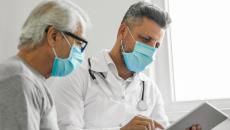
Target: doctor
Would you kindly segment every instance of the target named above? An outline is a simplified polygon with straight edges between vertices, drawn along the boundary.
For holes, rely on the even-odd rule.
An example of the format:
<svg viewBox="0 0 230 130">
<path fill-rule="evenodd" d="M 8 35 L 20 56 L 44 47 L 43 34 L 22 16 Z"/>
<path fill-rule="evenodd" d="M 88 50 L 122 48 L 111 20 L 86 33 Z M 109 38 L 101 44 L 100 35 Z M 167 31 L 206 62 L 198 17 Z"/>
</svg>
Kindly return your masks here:
<svg viewBox="0 0 230 130">
<path fill-rule="evenodd" d="M 58 117 L 58 125 L 61 130 L 97 129 L 100 130 L 108 129 L 113 130 L 154 130 L 156 127 L 162 129 L 169 125 L 168 119 L 165 112 L 161 94 L 156 84 L 142 72 L 153 62 L 154 58 L 164 34 L 164 31 L 170 22 L 168 14 L 151 4 L 144 2 L 139 2 L 134 4 L 129 8 L 124 17 L 119 28 L 115 44 L 111 51 L 105 50 L 95 56 L 88 59 L 76 72 L 65 78 L 56 80 L 52 86 L 51 91 L 54 96 Z"/>
<path fill-rule="evenodd" d="M 58 117 L 58 124 L 61 130 L 78 130 L 83 129 L 108 130 L 153 130 L 157 128 L 162 129 L 168 126 L 169 122 L 165 112 L 161 94 L 156 84 L 141 71 L 145 70 L 154 60 L 154 57 L 159 47 L 166 28 L 170 22 L 170 19 L 167 13 L 149 3 L 143 2 L 139 2 L 134 4 L 129 8 L 124 17 L 119 28 L 115 44 L 111 51 L 105 50 L 93 57 L 89 58 L 85 64 L 81 66 L 76 72 L 63 79 L 59 79 L 53 84 L 52 91 L 54 95 Z"/>
</svg>

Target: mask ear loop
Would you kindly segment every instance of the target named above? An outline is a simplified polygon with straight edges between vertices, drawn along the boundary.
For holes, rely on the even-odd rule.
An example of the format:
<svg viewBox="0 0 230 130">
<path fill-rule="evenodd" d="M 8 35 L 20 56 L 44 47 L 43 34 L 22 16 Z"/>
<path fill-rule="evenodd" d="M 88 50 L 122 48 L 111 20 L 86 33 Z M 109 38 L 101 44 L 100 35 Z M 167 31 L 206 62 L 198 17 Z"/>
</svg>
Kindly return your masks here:
<svg viewBox="0 0 230 130">
<path fill-rule="evenodd" d="M 55 56 L 57 57 L 57 54 L 53 46 L 52 49 L 52 50 Z"/>
<path fill-rule="evenodd" d="M 121 48 L 123 52 L 125 52 L 123 42 L 121 39 Z M 135 40 L 128 26 L 127 25 L 128 31 L 133 39 L 135 42 Z"/>
<path fill-rule="evenodd" d="M 61 33 L 62 35 L 67 42 L 71 49 L 71 46 L 68 40 L 64 34 L 63 33 L 62 31 Z M 52 49 L 52 50 L 55 56 L 58 57 L 56 52 L 53 46 Z"/>
<path fill-rule="evenodd" d="M 62 31 L 61 33 L 62 35 L 67 42 L 71 49 L 71 47 L 72 47 L 70 43 Z"/>
<path fill-rule="evenodd" d="M 121 42 L 121 49 L 124 53 L 125 52 L 123 44 L 123 40 L 121 40 L 120 44 Z"/>
<path fill-rule="evenodd" d="M 135 41 L 136 41 L 131 32 L 129 27 L 127 25 L 128 31 L 133 39 Z"/>
</svg>

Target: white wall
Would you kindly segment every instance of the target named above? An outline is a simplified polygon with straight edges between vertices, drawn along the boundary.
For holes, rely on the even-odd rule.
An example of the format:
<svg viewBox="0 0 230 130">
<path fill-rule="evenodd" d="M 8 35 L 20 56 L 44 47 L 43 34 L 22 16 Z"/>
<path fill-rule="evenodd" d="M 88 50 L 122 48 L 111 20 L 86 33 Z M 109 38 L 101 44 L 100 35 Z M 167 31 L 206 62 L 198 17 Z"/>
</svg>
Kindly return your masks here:
<svg viewBox="0 0 230 130">
<path fill-rule="evenodd" d="M 1 17 L 0 24 L 0 61 L 7 58 L 8 57 L 13 55 L 17 52 L 17 48 L 18 40 L 20 29 L 25 19 L 29 13 L 29 11 L 41 0 L 32 0 L 34 1 L 28 0 L 1 0 L 0 3 L 0 19 Z"/>
<path fill-rule="evenodd" d="M 93 26 L 91 30 L 88 34 L 89 40 L 89 47 L 87 51 L 88 56 L 95 54 L 103 48 L 110 49 L 113 45 L 116 39 L 118 28 L 122 19 L 123 16 L 130 4 L 138 0 L 99 0 L 95 1 L 89 0 L 75 0 L 77 4 L 79 4 L 88 14 L 91 19 Z"/>
<path fill-rule="evenodd" d="M 160 87 L 160 89 L 167 104 L 169 100 L 171 100 L 171 97 L 165 95 L 170 95 L 166 89 L 170 89 L 170 84 L 171 86 L 170 79 L 170 75 L 166 72 L 169 71 L 168 64 L 169 64 L 168 57 L 168 53 L 164 52 L 167 51 L 168 51 L 169 44 L 165 43 L 167 42 L 166 38 L 170 37 L 167 35 L 166 34 L 164 41 L 163 45 L 162 45 L 160 50 L 159 51 L 157 55 L 157 61 L 155 63 L 155 72 L 156 80 L 158 84 Z M 215 128 L 212 130 L 230 130 L 230 120 L 227 120 L 219 125 Z M 167 6 L 167 4 L 163 1 L 165 0 L 148 0 L 156 4 L 160 7 L 162 8 L 166 8 Z M 177 119 L 178 119 L 184 115 L 178 115 Z M 175 120 L 171 120 L 172 124 Z M 172 21 L 173 23 L 173 19 L 172 17 Z M 165 71 L 160 71 L 163 70 Z M 170 99 L 168 99 L 169 97 Z"/>
<path fill-rule="evenodd" d="M 72 0 L 84 9 L 89 15 L 92 21 L 93 26 L 91 30 L 88 34 L 89 45 L 87 49 L 87 56 L 91 56 L 95 54 L 103 48 L 108 48 L 108 49 L 112 47 L 116 38 L 117 31 L 122 18 L 129 5 L 134 2 L 139 0 Z M 42 0 L 0 0 L 0 19 L 1 17 L 0 24 L 0 62 L 10 56 L 16 54 L 17 50 L 18 39 L 21 26 L 25 20 L 32 8 Z M 160 52 L 159 51 L 158 55 L 157 66 L 161 66 L 168 62 L 163 60 L 166 53 Z M 226 121 L 217 127 L 215 130 L 230 130 L 230 121 Z M 162 7 L 164 6 L 163 0 L 151 0 L 155 3 Z M 164 92 L 164 89 L 168 89 L 168 84 L 160 84 L 161 90 Z M 156 72 L 159 80 L 167 80 L 168 77 L 161 77 L 161 74 Z M 166 45 L 163 45 L 162 48 L 167 47 Z M 168 94 L 164 93 L 162 94 Z"/>
<path fill-rule="evenodd" d="M 76 3 L 86 11 L 91 19 L 93 25 L 91 29 L 88 33 L 89 47 L 88 45 L 86 57 L 95 54 L 103 48 L 107 48 L 108 49 L 112 47 L 116 38 L 117 31 L 120 24 L 122 18 L 125 12 L 131 3 L 139 0 L 72 0 Z M 0 61 L 12 55 L 16 54 L 19 34 L 21 27 L 29 13 L 41 0 L 16 0 L 18 1 L 12 0 L 0 0 L 0 19 L 1 17 L 0 26 Z"/>
</svg>

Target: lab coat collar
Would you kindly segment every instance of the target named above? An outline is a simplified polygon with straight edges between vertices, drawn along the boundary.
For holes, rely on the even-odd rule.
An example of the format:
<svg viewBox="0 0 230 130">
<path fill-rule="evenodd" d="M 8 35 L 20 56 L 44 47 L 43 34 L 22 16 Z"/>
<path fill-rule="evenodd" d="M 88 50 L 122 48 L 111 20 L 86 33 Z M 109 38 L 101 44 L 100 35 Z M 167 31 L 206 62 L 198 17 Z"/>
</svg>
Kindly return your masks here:
<svg viewBox="0 0 230 130">
<path fill-rule="evenodd" d="M 107 63 L 105 59 L 105 53 L 108 53 L 108 50 L 104 50 L 102 51 L 98 54 L 97 55 L 90 58 L 91 64 L 91 69 L 96 72 L 108 72 L 108 68 Z"/>
<path fill-rule="evenodd" d="M 142 81 L 147 81 L 148 79 L 148 78 L 143 72 L 139 72 L 138 74 L 138 78 Z"/>
<path fill-rule="evenodd" d="M 107 77 L 108 69 L 109 69 L 108 65 L 110 64 L 115 65 L 110 56 L 109 55 L 109 50 L 105 50 L 107 49 L 103 50 L 98 54 L 90 58 L 91 62 L 91 70 L 95 71 L 96 72 L 100 72 L 105 73 L 106 79 Z M 136 80 L 138 78 L 142 81 L 147 81 L 148 77 L 142 72 L 138 72 L 140 73 L 135 73 L 131 79 Z"/>
</svg>

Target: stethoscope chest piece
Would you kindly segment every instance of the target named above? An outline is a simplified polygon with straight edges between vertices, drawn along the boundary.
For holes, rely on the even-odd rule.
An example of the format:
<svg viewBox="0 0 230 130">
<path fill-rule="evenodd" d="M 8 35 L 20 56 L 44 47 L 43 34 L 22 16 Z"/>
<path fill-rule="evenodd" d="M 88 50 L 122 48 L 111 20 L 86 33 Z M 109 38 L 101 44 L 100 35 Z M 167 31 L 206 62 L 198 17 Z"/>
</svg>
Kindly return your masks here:
<svg viewBox="0 0 230 130">
<path fill-rule="evenodd" d="M 138 110 L 142 111 L 146 111 L 148 109 L 147 102 L 145 100 L 141 100 L 139 101 L 137 106 Z"/>
</svg>

